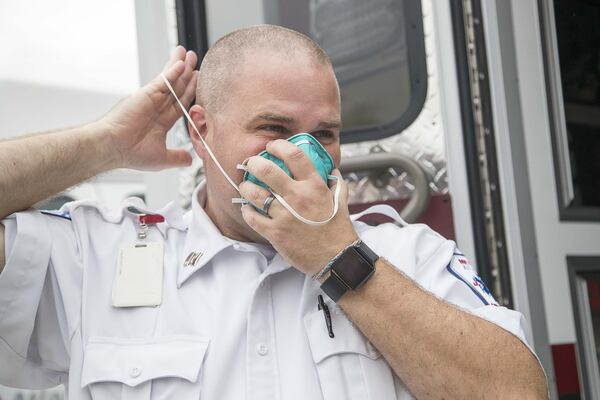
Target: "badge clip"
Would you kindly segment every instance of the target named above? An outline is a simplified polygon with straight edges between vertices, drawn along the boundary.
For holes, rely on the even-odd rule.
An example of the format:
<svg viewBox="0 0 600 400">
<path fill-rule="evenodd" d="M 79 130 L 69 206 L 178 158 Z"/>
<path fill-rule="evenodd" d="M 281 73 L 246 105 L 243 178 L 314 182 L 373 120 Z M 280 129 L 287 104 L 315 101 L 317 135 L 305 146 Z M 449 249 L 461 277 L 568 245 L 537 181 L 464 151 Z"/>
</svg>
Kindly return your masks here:
<svg viewBox="0 0 600 400">
<path fill-rule="evenodd" d="M 151 225 L 164 222 L 165 218 L 159 214 L 142 214 L 138 216 L 139 227 L 138 234 L 138 240 L 142 242 L 147 238 L 148 225 Z M 136 244 L 136 247 L 141 247 L 146 245 L 144 243 Z"/>
<path fill-rule="evenodd" d="M 134 206 L 128 206 L 127 209 L 128 212 L 137 216 L 139 227 L 137 235 L 138 242 L 134 247 L 145 247 L 146 245 L 144 242 L 147 237 L 148 227 L 150 225 L 165 222 L 164 216 L 157 214 L 150 214 L 145 212 Z"/>
</svg>

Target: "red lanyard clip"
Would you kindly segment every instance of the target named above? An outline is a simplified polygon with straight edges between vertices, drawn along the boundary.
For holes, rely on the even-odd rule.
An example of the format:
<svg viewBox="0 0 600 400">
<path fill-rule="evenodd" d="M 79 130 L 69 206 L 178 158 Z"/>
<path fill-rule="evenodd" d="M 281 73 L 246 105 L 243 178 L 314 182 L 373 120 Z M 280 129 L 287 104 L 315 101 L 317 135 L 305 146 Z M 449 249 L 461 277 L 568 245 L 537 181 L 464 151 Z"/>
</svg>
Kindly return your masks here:
<svg viewBox="0 0 600 400">
<path fill-rule="evenodd" d="M 158 214 L 143 214 L 138 216 L 138 221 L 139 219 L 140 224 L 149 225 L 165 222 L 165 218 L 162 215 Z"/>
<path fill-rule="evenodd" d="M 142 241 L 147 238 L 147 233 L 148 225 L 151 225 L 164 222 L 165 218 L 159 214 L 142 214 L 138 216 L 139 225 L 140 229 L 138 233 L 138 239 Z"/>
</svg>

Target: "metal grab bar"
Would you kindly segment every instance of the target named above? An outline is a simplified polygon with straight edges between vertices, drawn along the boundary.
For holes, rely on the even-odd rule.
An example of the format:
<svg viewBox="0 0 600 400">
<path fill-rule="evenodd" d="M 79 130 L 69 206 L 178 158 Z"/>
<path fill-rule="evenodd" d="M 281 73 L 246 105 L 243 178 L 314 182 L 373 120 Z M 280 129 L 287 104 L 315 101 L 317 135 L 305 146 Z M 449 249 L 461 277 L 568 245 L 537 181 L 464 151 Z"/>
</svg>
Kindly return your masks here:
<svg viewBox="0 0 600 400">
<path fill-rule="evenodd" d="M 408 175 L 412 177 L 415 189 L 408 203 L 400 213 L 401 217 L 406 221 L 410 223 L 416 222 L 428 207 L 431 196 L 428 177 L 423 169 L 415 160 L 403 155 L 382 152 L 344 158 L 340 166 L 340 170 L 342 174 L 365 171 L 373 171 L 383 173 L 389 168 L 399 168 L 405 171 Z"/>
</svg>

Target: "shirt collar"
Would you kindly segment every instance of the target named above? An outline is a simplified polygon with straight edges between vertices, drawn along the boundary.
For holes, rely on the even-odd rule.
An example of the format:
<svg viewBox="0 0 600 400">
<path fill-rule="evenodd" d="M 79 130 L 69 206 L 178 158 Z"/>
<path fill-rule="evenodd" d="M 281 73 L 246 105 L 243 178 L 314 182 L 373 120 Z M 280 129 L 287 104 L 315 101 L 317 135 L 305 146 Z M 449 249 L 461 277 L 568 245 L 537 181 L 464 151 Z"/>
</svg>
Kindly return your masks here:
<svg viewBox="0 0 600 400">
<path fill-rule="evenodd" d="M 158 228 L 162 234 L 166 237 L 167 231 L 170 227 L 184 232 L 187 228 L 183 218 L 182 208 L 176 201 L 172 201 L 162 208 L 156 211 L 155 213 L 161 215 L 165 218 L 166 224 L 158 224 Z"/>
<path fill-rule="evenodd" d="M 220 231 L 214 224 L 203 208 L 206 202 L 206 184 L 203 180 L 193 192 L 191 203 L 191 211 L 186 214 L 185 218 L 188 223 L 188 230 L 180 263 L 178 267 L 177 285 L 179 289 L 187 279 L 197 271 L 206 265 L 212 258 L 225 249 L 233 245 L 233 241 L 222 235 Z M 190 258 L 196 257 L 196 262 L 185 262 Z"/>
</svg>

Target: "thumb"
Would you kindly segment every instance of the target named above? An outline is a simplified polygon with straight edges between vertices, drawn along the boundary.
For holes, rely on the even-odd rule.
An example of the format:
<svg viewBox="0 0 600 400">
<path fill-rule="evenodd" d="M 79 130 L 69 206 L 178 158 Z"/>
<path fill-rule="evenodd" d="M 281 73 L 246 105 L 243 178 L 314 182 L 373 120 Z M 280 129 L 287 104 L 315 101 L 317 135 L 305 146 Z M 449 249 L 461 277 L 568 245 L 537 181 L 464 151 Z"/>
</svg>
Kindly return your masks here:
<svg viewBox="0 0 600 400">
<path fill-rule="evenodd" d="M 181 149 L 172 149 L 167 151 L 166 156 L 166 160 L 167 168 L 181 167 L 185 167 L 190 166 L 192 162 L 192 158 L 188 151 Z"/>
</svg>

